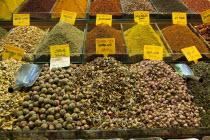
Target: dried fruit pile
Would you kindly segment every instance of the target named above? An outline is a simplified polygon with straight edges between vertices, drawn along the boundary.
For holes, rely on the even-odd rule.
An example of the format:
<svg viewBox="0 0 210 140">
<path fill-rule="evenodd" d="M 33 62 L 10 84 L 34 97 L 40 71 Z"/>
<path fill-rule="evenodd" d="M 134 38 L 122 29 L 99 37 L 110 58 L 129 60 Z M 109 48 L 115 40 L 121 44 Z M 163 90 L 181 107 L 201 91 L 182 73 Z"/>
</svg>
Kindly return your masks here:
<svg viewBox="0 0 210 140">
<path fill-rule="evenodd" d="M 183 79 L 166 64 L 162 61 L 152 61 L 146 60 L 128 67 L 124 65 L 112 58 L 108 57 L 109 58 L 98 58 L 88 64 L 78 66 L 76 65 L 72 65 L 68 68 L 57 68 L 50 71 L 48 64 L 45 64 L 40 76 L 32 88 L 29 94 L 25 98 L 21 108 L 16 114 L 17 120 L 14 130 L 58 130 L 65 129 L 70 130 L 75 129 L 79 130 L 88 129 L 130 129 L 145 128 L 196 127 L 200 126 L 199 108 L 194 105 L 191 100 L 194 96 L 188 95 L 189 92 Z"/>
</svg>

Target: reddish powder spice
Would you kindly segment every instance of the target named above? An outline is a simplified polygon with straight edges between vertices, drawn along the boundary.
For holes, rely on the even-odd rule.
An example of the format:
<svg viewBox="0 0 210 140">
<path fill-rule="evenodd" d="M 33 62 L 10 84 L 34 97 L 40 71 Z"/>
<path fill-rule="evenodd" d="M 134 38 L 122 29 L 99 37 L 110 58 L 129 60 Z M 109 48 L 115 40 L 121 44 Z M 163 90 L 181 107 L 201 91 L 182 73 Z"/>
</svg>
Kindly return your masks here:
<svg viewBox="0 0 210 140">
<path fill-rule="evenodd" d="M 91 1 L 90 10 L 90 14 L 91 16 L 95 16 L 98 13 L 112 14 L 113 15 L 120 16 L 122 12 L 120 4 L 120 1 L 118 0 L 96 0 L 92 2 Z"/>
<path fill-rule="evenodd" d="M 179 53 L 181 54 L 176 54 L 174 55 L 174 59 L 177 59 L 183 56 L 182 53 L 181 49 L 188 47 L 195 46 L 197 46 L 196 47 L 200 53 L 209 53 L 209 51 L 205 44 L 192 32 L 188 26 L 176 25 L 172 25 L 170 26 L 163 29 L 162 28 L 162 32 L 166 40 L 173 51 L 175 53 Z"/>
<path fill-rule="evenodd" d="M 29 0 L 24 6 L 21 11 L 22 12 L 50 12 L 53 6 L 56 1 L 57 0 Z"/>
<path fill-rule="evenodd" d="M 208 0 L 182 0 L 188 7 L 191 11 L 199 13 L 207 10 L 210 9 L 210 1 Z"/>
<path fill-rule="evenodd" d="M 126 50 L 124 41 L 122 35 L 122 31 L 118 30 L 117 30 L 113 28 L 108 25 L 104 24 L 99 24 L 101 25 L 96 26 L 94 29 L 89 32 L 88 32 L 85 44 L 85 49 L 86 53 L 95 54 L 96 52 L 96 41 L 94 41 L 98 38 L 115 38 L 116 52 L 116 54 L 119 54 L 126 53 Z"/>
</svg>

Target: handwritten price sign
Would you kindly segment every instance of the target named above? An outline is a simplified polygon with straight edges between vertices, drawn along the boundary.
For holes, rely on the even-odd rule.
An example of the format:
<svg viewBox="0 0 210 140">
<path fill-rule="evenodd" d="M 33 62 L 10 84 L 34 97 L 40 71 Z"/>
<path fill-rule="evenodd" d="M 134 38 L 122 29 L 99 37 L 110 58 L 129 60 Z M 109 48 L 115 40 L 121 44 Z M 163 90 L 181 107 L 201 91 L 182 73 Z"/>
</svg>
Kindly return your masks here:
<svg viewBox="0 0 210 140">
<path fill-rule="evenodd" d="M 112 15 L 104 14 L 97 14 L 96 17 L 96 25 L 103 24 L 101 23 L 108 24 L 110 26 L 112 26 Z"/>
<path fill-rule="evenodd" d="M 150 22 L 149 11 L 134 11 L 134 21 L 138 23 L 139 24 L 150 24 Z"/>
<path fill-rule="evenodd" d="M 75 24 L 75 20 L 76 20 L 77 13 L 67 11 L 63 10 L 62 11 L 62 15 L 61 13 L 60 21 L 64 21 L 69 23 L 73 25 Z"/>
<path fill-rule="evenodd" d="M 145 45 L 144 48 L 144 59 L 157 60 L 163 60 L 163 47 L 161 46 L 155 46 Z"/>
<path fill-rule="evenodd" d="M 201 15 L 203 23 L 210 23 L 210 9 L 208 10 L 207 10 L 203 12 L 201 12 Z"/>
<path fill-rule="evenodd" d="M 13 26 L 23 26 L 30 25 L 30 14 L 13 14 Z"/>
<path fill-rule="evenodd" d="M 50 46 L 50 48 L 51 58 L 62 57 L 66 57 L 70 56 L 70 52 L 69 45 L 57 45 L 55 46 Z"/>
<path fill-rule="evenodd" d="M 172 12 L 172 16 L 173 24 L 175 24 L 186 25 L 187 23 L 187 18 L 186 13 L 174 12 Z"/>
<path fill-rule="evenodd" d="M 103 54 L 106 58 L 108 55 L 109 54 L 115 54 L 115 38 L 104 38 L 102 39 L 96 39 L 96 54 Z"/>
<path fill-rule="evenodd" d="M 200 53 L 195 46 L 190 46 L 192 47 L 188 47 L 180 50 L 184 53 L 184 54 L 188 61 L 194 61 L 196 64 L 198 61 L 198 59 L 202 58 L 201 54 Z"/>
<path fill-rule="evenodd" d="M 17 47 L 12 46 L 10 45 L 6 45 L 5 49 L 3 53 L 2 59 L 14 59 L 20 61 L 22 60 L 23 56 L 25 51 L 24 50 Z"/>
</svg>

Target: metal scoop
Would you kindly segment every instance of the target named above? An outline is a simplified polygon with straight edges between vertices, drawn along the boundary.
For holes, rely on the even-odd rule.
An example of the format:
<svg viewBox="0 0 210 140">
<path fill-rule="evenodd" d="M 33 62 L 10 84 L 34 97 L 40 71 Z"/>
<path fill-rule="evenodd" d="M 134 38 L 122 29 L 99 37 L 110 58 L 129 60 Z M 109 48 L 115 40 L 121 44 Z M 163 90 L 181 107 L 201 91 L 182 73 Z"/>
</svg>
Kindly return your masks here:
<svg viewBox="0 0 210 140">
<path fill-rule="evenodd" d="M 190 69 L 188 65 L 184 64 L 172 64 L 173 69 L 174 68 L 176 72 L 178 72 L 179 75 L 186 79 L 191 79 L 196 81 L 203 82 L 203 79 L 199 77 L 195 76 L 194 75 L 193 71 Z"/>
<path fill-rule="evenodd" d="M 13 92 L 16 90 L 18 90 L 22 88 L 23 87 L 29 87 L 33 85 L 37 79 L 42 69 L 42 65 L 34 64 L 25 64 L 21 66 L 15 75 L 15 85 L 11 87 L 8 88 L 8 92 L 12 93 Z"/>
</svg>

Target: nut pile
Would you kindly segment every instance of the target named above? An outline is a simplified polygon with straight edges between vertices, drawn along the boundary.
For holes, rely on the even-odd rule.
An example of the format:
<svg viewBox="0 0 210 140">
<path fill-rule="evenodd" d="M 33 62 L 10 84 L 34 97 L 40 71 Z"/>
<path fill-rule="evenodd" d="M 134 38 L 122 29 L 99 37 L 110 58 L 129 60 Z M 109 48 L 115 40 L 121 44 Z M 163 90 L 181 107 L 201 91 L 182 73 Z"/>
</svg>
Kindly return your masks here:
<svg viewBox="0 0 210 140">
<path fill-rule="evenodd" d="M 200 121 L 199 110 L 203 108 L 196 107 L 192 101 L 193 96 L 189 95 L 189 92 L 184 81 L 177 73 L 173 71 L 171 67 L 162 61 L 152 61 L 146 60 L 128 67 L 115 60 L 114 58 L 108 57 L 106 58 L 98 58 L 88 64 L 78 66 L 76 65 L 72 65 L 67 68 L 55 68 L 50 71 L 48 64 L 45 64 L 40 76 L 31 89 L 30 93 L 24 98 L 24 102 L 22 104 L 22 109 L 19 109 L 15 115 L 17 119 L 14 130 L 58 130 L 65 129 L 69 130 L 98 129 L 102 130 L 125 129 L 150 128 L 167 128 L 174 127 L 178 128 L 183 127 L 196 127 L 200 126 Z"/>
<path fill-rule="evenodd" d="M 2 60 L 4 61 L 0 61 L 0 77 L 1 75 L 0 82 L 0 129 L 7 130 L 11 130 L 12 128 L 12 124 L 15 119 L 12 116 L 13 111 L 17 109 L 19 105 L 18 104 L 19 101 L 23 100 L 25 93 L 20 92 L 16 91 L 14 93 L 10 93 L 8 92 L 8 88 L 14 84 L 14 76 L 17 70 L 21 67 L 24 62 L 13 60 Z"/>
<path fill-rule="evenodd" d="M 35 26 L 19 26 L 14 28 L 1 40 L 0 45 L 0 52 L 3 52 L 6 44 L 15 46 L 25 50 L 26 53 L 33 53 L 35 50 L 35 48 L 41 40 L 43 36 L 46 33 L 43 30 Z"/>
<path fill-rule="evenodd" d="M 199 83 L 197 82 L 192 80 L 188 82 L 188 86 L 189 88 L 192 92 L 191 94 L 195 97 L 194 100 L 197 106 L 203 107 L 206 111 L 206 113 L 201 113 L 201 120 L 202 126 L 206 127 L 210 127 L 210 93 L 210 89 L 209 85 L 210 81 L 210 65 L 209 63 L 199 62 L 198 64 L 194 64 L 190 65 L 190 67 L 196 76 L 202 77 L 205 80 L 201 83 Z"/>
</svg>

